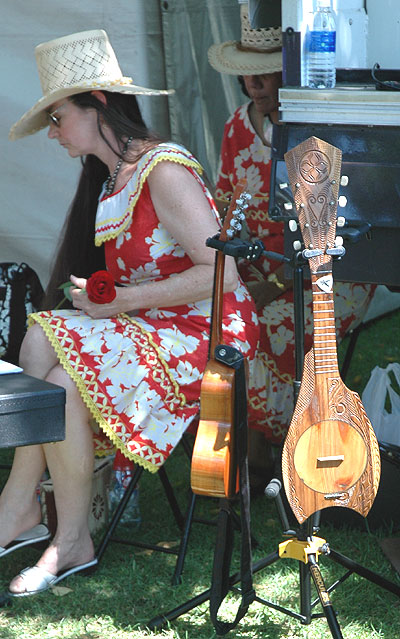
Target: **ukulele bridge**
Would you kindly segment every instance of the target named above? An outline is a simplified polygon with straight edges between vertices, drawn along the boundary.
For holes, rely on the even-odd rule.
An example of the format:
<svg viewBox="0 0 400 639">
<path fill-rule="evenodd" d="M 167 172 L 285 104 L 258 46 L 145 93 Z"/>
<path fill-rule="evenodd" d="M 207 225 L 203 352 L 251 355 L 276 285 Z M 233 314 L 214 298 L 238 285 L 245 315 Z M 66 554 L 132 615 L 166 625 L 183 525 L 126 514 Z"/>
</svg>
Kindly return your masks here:
<svg viewBox="0 0 400 639">
<path fill-rule="evenodd" d="M 335 455 L 333 456 L 317 457 L 317 468 L 327 468 L 338 467 L 344 460 L 344 455 Z"/>
</svg>

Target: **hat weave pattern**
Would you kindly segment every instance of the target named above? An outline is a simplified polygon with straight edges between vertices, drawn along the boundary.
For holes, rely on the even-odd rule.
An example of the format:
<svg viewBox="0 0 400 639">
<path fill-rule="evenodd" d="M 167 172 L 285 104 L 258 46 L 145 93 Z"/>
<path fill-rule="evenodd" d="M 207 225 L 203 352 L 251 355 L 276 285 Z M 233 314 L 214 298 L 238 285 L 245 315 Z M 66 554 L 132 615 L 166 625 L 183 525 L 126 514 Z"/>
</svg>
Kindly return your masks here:
<svg viewBox="0 0 400 639">
<path fill-rule="evenodd" d="M 241 6 L 241 48 L 254 50 L 260 52 L 269 52 L 276 51 L 282 48 L 282 33 L 280 27 L 276 27 L 253 29 L 250 24 L 247 7 Z"/>
<path fill-rule="evenodd" d="M 47 43 L 37 46 L 35 52 L 40 81 L 44 96 L 58 89 L 86 84 L 90 86 L 112 81 L 116 82 L 122 80 L 122 74 L 114 52 L 105 40 L 102 34 L 98 35 L 93 34 L 89 37 L 72 40 L 68 37 L 60 39 L 61 41 Z"/>
</svg>

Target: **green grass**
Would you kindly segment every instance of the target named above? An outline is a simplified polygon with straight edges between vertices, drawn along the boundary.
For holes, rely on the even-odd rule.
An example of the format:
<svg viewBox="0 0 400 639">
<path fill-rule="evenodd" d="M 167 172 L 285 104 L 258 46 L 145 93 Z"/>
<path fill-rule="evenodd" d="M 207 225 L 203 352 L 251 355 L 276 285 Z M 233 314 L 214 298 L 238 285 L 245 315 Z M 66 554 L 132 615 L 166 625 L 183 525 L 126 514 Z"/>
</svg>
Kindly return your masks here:
<svg viewBox="0 0 400 639">
<path fill-rule="evenodd" d="M 74 576 L 62 583 L 61 593 L 48 592 L 35 597 L 13 600 L 12 605 L 0 609 L 0 639 L 140 639 L 144 638 L 195 639 L 212 639 L 215 634 L 209 615 L 207 602 L 154 631 L 146 629 L 147 622 L 155 616 L 174 609 L 209 587 L 212 564 L 215 528 L 195 522 L 192 529 L 181 585 L 171 586 L 175 556 L 114 544 L 109 545 L 98 571 L 90 577 Z M 400 635 L 400 598 L 356 575 L 352 575 L 332 593 L 332 601 L 343 635 L 347 639 L 398 639 Z M 373 323 L 360 335 L 346 382 L 349 387 L 361 393 L 375 364 L 383 367 L 391 361 L 400 361 L 400 313 L 396 312 Z M 240 639 L 327 639 L 332 636 L 325 619 L 315 619 L 308 625 L 302 625 L 299 621 L 260 603 L 253 603 L 244 619 L 227 637 Z M 383 526 L 370 531 L 363 525 L 360 529 L 323 524 L 319 533 L 334 549 L 400 585 L 400 579 L 380 549 L 379 540 L 388 536 L 399 536 L 396 529 Z M 177 544 L 180 535 L 168 507 L 158 478 L 145 473 L 141 485 L 141 506 L 143 521 L 139 537 L 156 543 Z M 297 611 L 299 607 L 299 568 L 297 560 L 281 559 L 254 575 L 257 595 Z M 253 533 L 259 544 L 253 555 L 255 562 L 275 551 L 283 539 L 275 505 L 261 495 L 252 500 L 251 516 Z M 1 560 L 0 588 L 4 590 L 12 577 L 22 568 L 35 562 L 39 555 L 35 548 L 15 552 Z M 179 501 L 184 509 L 187 500 L 188 466 L 184 453 L 178 449 L 165 466 L 177 490 Z M 345 571 L 328 557 L 320 557 L 320 567 L 328 585 Z M 216 502 L 208 498 L 197 499 L 196 515 L 212 518 L 216 512 Z M 231 620 L 236 612 L 237 598 L 230 594 L 220 615 Z M 10 461 L 11 453 L 3 450 L 0 454 L 0 462 Z M 233 573 L 238 567 L 238 550 L 236 546 L 232 568 Z M 7 471 L 1 471 L 0 481 L 4 482 Z M 346 347 L 345 343 L 340 346 L 340 359 Z M 136 534 L 124 529 L 124 534 Z M 314 612 L 321 612 L 318 604 Z"/>
</svg>

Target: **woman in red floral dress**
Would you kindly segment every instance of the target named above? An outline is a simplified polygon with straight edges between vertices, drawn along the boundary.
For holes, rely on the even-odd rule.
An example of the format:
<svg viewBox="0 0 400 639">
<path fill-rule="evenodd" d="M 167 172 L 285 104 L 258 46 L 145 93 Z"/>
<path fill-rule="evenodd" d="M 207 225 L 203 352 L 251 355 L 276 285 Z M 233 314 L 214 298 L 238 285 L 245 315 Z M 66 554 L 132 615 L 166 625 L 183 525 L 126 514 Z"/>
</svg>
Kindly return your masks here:
<svg viewBox="0 0 400 639">
<path fill-rule="evenodd" d="M 17 547 L 20 533 L 36 535 L 41 512 L 34 491 L 46 465 L 53 480 L 58 523 L 56 535 L 36 565 L 21 572 L 10 584 L 10 594 L 23 597 L 45 590 L 70 574 L 96 566 L 88 522 L 94 454 L 92 421 L 127 458 L 155 473 L 164 463 L 199 410 L 200 383 L 207 360 L 215 251 L 206 246 L 206 239 L 219 231 L 219 221 L 213 202 L 201 178 L 202 169 L 196 159 L 181 146 L 163 142 L 148 131 L 140 115 L 134 94 L 152 92 L 123 77 L 104 31 L 92 31 L 61 38 L 37 47 L 37 59 L 46 95 L 13 126 L 9 137 L 16 139 L 49 125 L 48 136 L 66 148 L 71 157 L 83 157 L 83 169 L 49 287 L 47 309 L 55 306 L 49 302 L 56 288 L 71 274 L 73 309 L 41 311 L 30 316 L 30 327 L 22 345 L 20 359 L 25 372 L 66 387 L 66 441 L 17 449 L 10 477 L 0 499 L 0 557 Z M 234 260 L 227 258 L 222 328 L 224 342 L 239 349 L 253 366 L 259 331 L 254 303 L 237 274 Z M 93 303 L 86 292 L 87 277 L 105 265 L 117 285 L 115 299 L 103 304 Z M 62 61 L 74 57 L 73 77 L 69 78 Z M 104 439 L 95 436 L 97 446 L 104 446 Z"/>
</svg>

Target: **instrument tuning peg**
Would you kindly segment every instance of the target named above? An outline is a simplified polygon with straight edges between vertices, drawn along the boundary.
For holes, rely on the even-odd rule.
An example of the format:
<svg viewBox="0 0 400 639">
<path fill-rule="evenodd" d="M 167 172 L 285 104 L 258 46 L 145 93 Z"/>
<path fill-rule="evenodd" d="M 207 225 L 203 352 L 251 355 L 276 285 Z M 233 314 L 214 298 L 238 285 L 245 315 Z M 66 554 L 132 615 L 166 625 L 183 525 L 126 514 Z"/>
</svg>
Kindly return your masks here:
<svg viewBox="0 0 400 639">
<path fill-rule="evenodd" d="M 343 175 L 340 180 L 340 185 L 343 186 L 347 186 L 349 182 L 349 179 L 347 175 Z"/>
<path fill-rule="evenodd" d="M 298 226 L 296 220 L 292 219 L 290 220 L 289 220 L 288 224 L 290 231 L 294 232 L 296 231 Z"/>
<path fill-rule="evenodd" d="M 339 206 L 343 208 L 344 207 L 347 205 L 347 198 L 343 195 L 339 197 L 338 202 Z"/>
<path fill-rule="evenodd" d="M 279 184 L 279 188 L 282 190 L 286 188 L 288 188 L 288 183 L 286 182 L 281 183 Z"/>
<path fill-rule="evenodd" d="M 293 207 L 292 203 L 288 202 L 285 202 L 284 205 L 285 210 L 292 210 L 293 208 Z"/>
<path fill-rule="evenodd" d="M 345 218 L 346 217 L 340 216 L 337 219 L 337 226 L 340 227 L 344 227 L 346 221 Z"/>
<path fill-rule="evenodd" d="M 300 250 L 302 245 L 301 244 L 300 240 L 295 240 L 293 243 L 293 249 L 297 251 Z"/>
<path fill-rule="evenodd" d="M 339 247 L 343 246 L 343 237 L 341 236 L 337 236 L 335 239 L 335 247 Z"/>
</svg>

